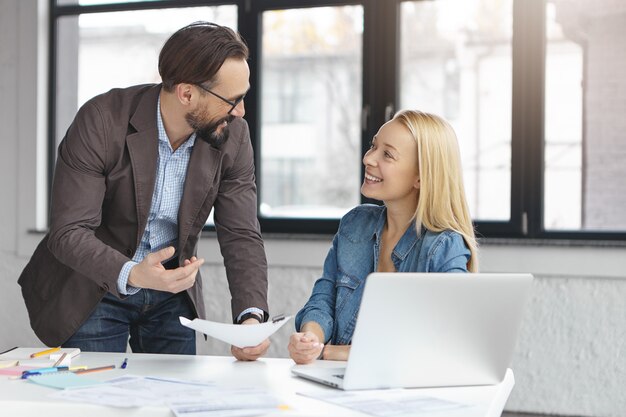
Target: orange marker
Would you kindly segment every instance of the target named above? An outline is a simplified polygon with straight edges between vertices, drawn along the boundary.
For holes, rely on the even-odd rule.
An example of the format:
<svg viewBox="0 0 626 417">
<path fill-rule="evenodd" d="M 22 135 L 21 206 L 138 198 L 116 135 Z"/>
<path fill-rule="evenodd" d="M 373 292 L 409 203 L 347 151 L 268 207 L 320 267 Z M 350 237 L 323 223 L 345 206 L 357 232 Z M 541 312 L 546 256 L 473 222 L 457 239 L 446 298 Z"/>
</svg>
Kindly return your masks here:
<svg viewBox="0 0 626 417">
<path fill-rule="evenodd" d="M 108 366 L 104 366 L 100 367 L 83 369 L 79 370 L 73 371 L 75 374 L 79 374 L 95 372 L 101 371 L 110 370 L 115 368 L 115 365 L 110 365 Z"/>
</svg>

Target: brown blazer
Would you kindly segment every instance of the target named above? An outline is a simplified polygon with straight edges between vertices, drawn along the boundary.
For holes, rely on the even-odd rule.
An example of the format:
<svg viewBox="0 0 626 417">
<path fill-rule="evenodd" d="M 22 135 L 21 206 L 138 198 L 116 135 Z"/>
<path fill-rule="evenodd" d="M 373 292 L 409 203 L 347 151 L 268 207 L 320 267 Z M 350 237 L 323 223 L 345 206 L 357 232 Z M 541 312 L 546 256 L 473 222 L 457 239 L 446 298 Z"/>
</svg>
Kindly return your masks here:
<svg viewBox="0 0 626 417">
<path fill-rule="evenodd" d="M 161 85 L 141 85 L 123 89 L 115 89 L 94 98 L 82 106 L 59 147 L 51 198 L 50 230 L 39 245 L 19 278 L 31 325 L 37 336 L 48 346 L 61 345 L 82 325 L 107 291 L 121 298 L 117 288 L 117 280 L 123 264 L 131 259 L 145 230 L 155 184 L 158 154 L 157 103 Z M 258 307 L 267 312 L 267 264 L 256 212 L 257 205 L 253 154 L 247 124 L 242 118 L 230 123 L 230 137 L 219 150 L 200 139 L 196 140 L 190 159 L 178 216 L 178 245 L 176 253 L 180 262 L 196 254 L 199 236 L 212 208 L 232 298 L 231 303 L 233 318 L 249 307 Z M 199 317 L 205 318 L 201 278 L 199 273 L 195 285 L 187 291 Z"/>
</svg>

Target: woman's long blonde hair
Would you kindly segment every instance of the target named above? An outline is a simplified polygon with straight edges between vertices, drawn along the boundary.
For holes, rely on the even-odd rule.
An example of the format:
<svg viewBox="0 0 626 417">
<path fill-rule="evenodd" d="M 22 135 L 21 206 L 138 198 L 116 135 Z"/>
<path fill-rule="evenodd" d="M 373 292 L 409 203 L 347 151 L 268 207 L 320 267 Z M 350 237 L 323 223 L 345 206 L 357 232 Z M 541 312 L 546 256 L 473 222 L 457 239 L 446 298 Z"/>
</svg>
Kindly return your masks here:
<svg viewBox="0 0 626 417">
<path fill-rule="evenodd" d="M 418 151 L 418 169 L 420 181 L 419 199 L 414 217 L 419 235 L 422 225 L 431 231 L 436 232 L 451 230 L 461 234 L 472 255 L 466 266 L 470 272 L 478 272 L 478 247 L 464 189 L 459 147 L 456 135 L 452 127 L 441 117 L 419 111 L 405 110 L 395 114 L 394 119 L 401 123 L 410 131 L 416 142 Z"/>
</svg>

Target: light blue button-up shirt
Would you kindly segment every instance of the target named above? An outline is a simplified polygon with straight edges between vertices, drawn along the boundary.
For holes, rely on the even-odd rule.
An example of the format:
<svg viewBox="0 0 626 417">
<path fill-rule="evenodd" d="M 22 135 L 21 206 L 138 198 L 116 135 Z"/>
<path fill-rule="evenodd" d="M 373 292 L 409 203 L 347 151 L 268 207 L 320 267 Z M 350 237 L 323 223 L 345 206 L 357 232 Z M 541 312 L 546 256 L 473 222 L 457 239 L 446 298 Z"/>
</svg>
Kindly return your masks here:
<svg viewBox="0 0 626 417">
<path fill-rule="evenodd" d="M 160 97 L 157 104 L 158 152 L 158 160 L 155 186 L 147 224 L 138 247 L 132 259 L 124 264 L 118 277 L 117 286 L 120 293 L 126 295 L 134 295 L 142 289 L 127 285 L 131 269 L 145 258 L 149 253 L 157 251 L 169 246 L 177 247 L 178 231 L 178 212 L 183 193 L 187 170 L 190 158 L 196 138 L 195 132 L 176 150 L 172 148 L 164 126 L 160 110 Z M 262 309 L 251 307 L 238 314 L 237 322 L 245 314 L 249 312 L 257 314 L 261 321 L 264 314 Z"/>
<path fill-rule="evenodd" d="M 196 137 L 194 132 L 176 151 L 172 148 L 163 123 L 160 110 L 160 97 L 157 104 L 158 154 L 156 181 L 146 227 L 138 247 L 131 261 L 125 263 L 118 277 L 118 290 L 121 294 L 130 295 L 137 293 L 140 289 L 127 285 L 128 279 L 131 269 L 145 258 L 148 254 L 170 246 L 176 247 L 178 236 L 178 212 L 183 193 L 187 169 Z"/>
</svg>

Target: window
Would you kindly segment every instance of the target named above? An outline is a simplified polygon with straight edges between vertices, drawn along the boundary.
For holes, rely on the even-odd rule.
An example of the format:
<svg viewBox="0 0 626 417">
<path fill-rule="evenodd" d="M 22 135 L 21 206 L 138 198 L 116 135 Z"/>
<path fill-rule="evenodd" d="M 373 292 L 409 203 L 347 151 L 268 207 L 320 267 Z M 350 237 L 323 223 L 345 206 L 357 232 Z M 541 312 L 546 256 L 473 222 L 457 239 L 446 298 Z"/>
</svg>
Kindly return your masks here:
<svg viewBox="0 0 626 417">
<path fill-rule="evenodd" d="M 359 193 L 363 172 L 361 158 L 376 130 L 400 108 L 415 108 L 440 114 L 452 123 L 459 137 L 470 208 L 480 236 L 617 240 L 626 240 L 626 182 L 622 181 L 626 141 L 623 137 L 626 81 L 623 77 L 626 9 L 613 2 L 582 2 L 575 0 L 315 0 L 149 1 L 57 0 L 52 7 L 52 67 L 50 155 L 52 166 L 57 145 L 81 104 L 89 98 L 114 87 L 159 81 L 156 62 L 161 45 L 173 31 L 195 20 L 210 20 L 240 30 L 250 49 L 251 89 L 246 98 L 247 116 L 256 157 L 260 223 L 264 232 L 295 233 L 334 233 L 340 217 L 353 206 L 366 201 Z"/>
<path fill-rule="evenodd" d="M 56 47 L 56 95 L 55 99 L 56 121 L 55 144 L 59 143 L 73 119 L 79 107 L 91 98 L 113 88 L 124 87 L 139 84 L 160 82 L 157 65 L 159 52 L 164 42 L 174 31 L 187 24 L 200 19 L 216 22 L 237 29 L 237 7 L 231 5 L 225 6 L 177 8 L 173 9 L 129 10 L 109 12 L 60 15 L 56 21 L 57 38 Z"/>
<path fill-rule="evenodd" d="M 400 65 L 398 70 L 400 81 L 400 108 L 414 108 L 440 115 L 450 122 L 457 134 L 461 151 L 467 197 L 474 220 L 490 220 L 509 221 L 511 208 L 511 147 L 512 41 L 512 0 L 502 0 L 498 2 L 444 0 L 440 1 L 409 1 L 401 3 Z"/>
<path fill-rule="evenodd" d="M 555 0 L 546 2 L 546 70 L 545 88 L 546 92 L 545 127 L 545 204 L 544 227 L 548 230 L 574 230 L 597 231 L 626 230 L 626 187 L 623 180 L 626 170 L 623 159 L 626 155 L 625 124 L 622 117 L 626 103 L 624 92 L 626 85 L 623 74 L 626 63 L 625 45 L 626 33 L 626 8 L 609 3 L 591 4 Z"/>
<path fill-rule="evenodd" d="M 262 13 L 261 100 L 260 149 L 260 216 L 270 218 L 329 218 L 338 220 L 343 214 L 359 203 L 361 137 L 360 132 L 360 119 L 362 104 L 361 89 L 363 6 L 324 7 L 266 11 Z"/>
</svg>

